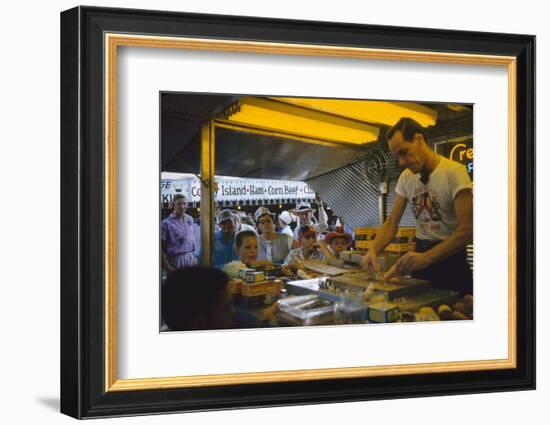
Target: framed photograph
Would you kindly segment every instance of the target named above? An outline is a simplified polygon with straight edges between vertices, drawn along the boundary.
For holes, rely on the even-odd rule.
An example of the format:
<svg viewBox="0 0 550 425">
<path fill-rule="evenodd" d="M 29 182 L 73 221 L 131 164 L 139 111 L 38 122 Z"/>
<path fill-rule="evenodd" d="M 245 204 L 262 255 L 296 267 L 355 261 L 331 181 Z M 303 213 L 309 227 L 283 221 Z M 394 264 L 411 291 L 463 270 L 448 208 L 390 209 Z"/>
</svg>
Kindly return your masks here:
<svg viewBox="0 0 550 425">
<path fill-rule="evenodd" d="M 61 13 L 61 192 L 62 196 L 61 367 L 61 412 L 77 418 L 84 418 L 535 389 L 535 36 L 121 9 L 78 7 Z"/>
</svg>

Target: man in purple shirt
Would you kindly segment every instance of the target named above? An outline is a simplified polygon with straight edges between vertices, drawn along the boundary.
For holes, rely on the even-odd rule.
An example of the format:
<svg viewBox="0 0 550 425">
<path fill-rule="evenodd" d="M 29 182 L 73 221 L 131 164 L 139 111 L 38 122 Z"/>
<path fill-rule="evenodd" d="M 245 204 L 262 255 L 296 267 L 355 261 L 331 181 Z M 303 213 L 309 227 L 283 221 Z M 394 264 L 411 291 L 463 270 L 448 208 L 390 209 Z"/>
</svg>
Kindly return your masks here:
<svg viewBox="0 0 550 425">
<path fill-rule="evenodd" d="M 194 254 L 195 245 L 194 240 L 194 222 L 191 216 L 186 214 L 187 206 L 187 202 L 185 196 L 178 194 L 173 197 L 173 213 L 167 218 L 161 222 L 160 230 L 161 238 L 161 248 L 162 262 L 165 268 L 169 271 L 197 264 L 198 262 Z"/>
</svg>

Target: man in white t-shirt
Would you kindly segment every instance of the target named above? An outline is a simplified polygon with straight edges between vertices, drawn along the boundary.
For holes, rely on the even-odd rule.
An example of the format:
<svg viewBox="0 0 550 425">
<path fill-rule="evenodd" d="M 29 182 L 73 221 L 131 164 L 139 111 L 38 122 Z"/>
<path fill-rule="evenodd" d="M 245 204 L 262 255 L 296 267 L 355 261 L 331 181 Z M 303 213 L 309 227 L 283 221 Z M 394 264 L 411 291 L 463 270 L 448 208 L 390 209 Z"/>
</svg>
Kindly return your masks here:
<svg viewBox="0 0 550 425">
<path fill-rule="evenodd" d="M 465 167 L 461 164 L 438 155 L 428 146 L 422 127 L 411 118 L 402 118 L 387 134 L 390 151 L 399 159 L 399 165 L 405 169 L 400 176 L 395 189 L 396 197 L 391 213 L 379 231 L 372 246 L 363 259 L 363 267 L 368 270 L 378 269 L 376 257 L 393 239 L 397 231 L 406 206 L 409 201 L 416 220 L 416 251 L 405 254 L 385 275 L 385 280 L 400 275 L 408 275 L 432 281 L 434 287 L 453 290 L 465 293 L 472 293 L 472 273 L 466 261 L 466 246 L 472 242 L 473 230 L 472 184 Z"/>
</svg>

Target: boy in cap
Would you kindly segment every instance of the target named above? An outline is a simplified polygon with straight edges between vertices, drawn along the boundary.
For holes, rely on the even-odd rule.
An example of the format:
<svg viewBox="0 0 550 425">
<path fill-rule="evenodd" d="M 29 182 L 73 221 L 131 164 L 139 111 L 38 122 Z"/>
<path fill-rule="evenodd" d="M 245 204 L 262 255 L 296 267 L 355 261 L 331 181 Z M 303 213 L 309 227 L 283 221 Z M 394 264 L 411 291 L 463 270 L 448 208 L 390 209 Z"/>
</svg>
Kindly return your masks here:
<svg viewBox="0 0 550 425">
<path fill-rule="evenodd" d="M 296 269 L 303 268 L 303 263 L 307 260 L 319 260 L 324 261 L 327 253 L 331 254 L 326 251 L 326 246 L 320 245 L 317 240 L 317 234 L 313 226 L 309 225 L 301 225 L 298 230 L 299 242 L 303 245 L 299 248 L 291 250 L 285 260 L 284 265 L 288 266 L 292 269 Z"/>
</svg>

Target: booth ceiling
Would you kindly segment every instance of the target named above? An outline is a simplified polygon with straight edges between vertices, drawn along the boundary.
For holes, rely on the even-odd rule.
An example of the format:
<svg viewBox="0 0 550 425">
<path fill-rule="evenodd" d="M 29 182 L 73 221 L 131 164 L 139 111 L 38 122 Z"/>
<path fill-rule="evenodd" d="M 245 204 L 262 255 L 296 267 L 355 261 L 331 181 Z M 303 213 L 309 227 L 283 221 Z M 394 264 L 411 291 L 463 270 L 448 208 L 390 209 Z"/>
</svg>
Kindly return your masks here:
<svg viewBox="0 0 550 425">
<path fill-rule="evenodd" d="M 304 98 L 202 95 L 193 94 L 163 93 L 162 98 L 161 129 L 161 141 L 162 171 L 200 174 L 200 132 L 202 123 L 215 119 L 219 125 L 215 137 L 216 174 L 229 176 L 297 180 L 303 181 L 344 166 L 357 159 L 368 150 L 370 145 L 380 139 L 388 128 L 404 116 L 409 116 L 428 128 L 434 126 L 442 112 L 447 116 L 461 112 L 449 109 L 446 104 L 428 106 L 421 103 Z"/>
</svg>

